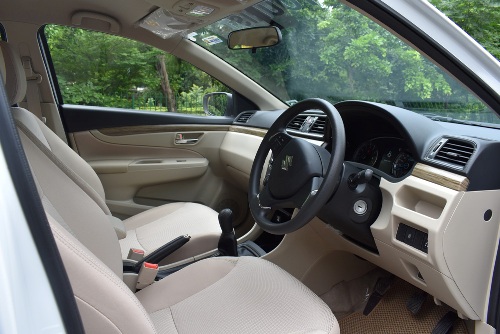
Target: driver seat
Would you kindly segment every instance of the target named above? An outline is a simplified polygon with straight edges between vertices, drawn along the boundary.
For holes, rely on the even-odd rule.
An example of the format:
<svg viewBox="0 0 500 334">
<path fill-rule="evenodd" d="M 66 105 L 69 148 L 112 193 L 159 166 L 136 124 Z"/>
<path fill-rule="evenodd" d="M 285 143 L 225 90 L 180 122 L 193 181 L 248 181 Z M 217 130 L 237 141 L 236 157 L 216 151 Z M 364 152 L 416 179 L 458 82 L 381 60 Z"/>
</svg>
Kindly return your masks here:
<svg viewBox="0 0 500 334">
<path fill-rule="evenodd" d="M 15 107 L 11 108 L 18 130 L 48 158 L 62 170 L 91 197 L 108 219 L 107 224 L 113 225 L 120 240 L 122 258 L 126 258 L 130 249 L 134 248 L 143 249 L 146 255 L 179 236 L 187 234 L 191 236 L 190 241 L 165 259 L 161 264 L 167 264 L 186 259 L 216 249 L 221 232 L 217 212 L 206 206 L 195 203 L 172 203 L 153 208 L 122 221 L 112 215 L 105 201 L 105 195 L 103 186 L 97 175 L 87 162 L 68 146 L 39 119 L 26 109 Z M 4 65 L 6 77 L 5 83 L 8 100 L 10 105 L 18 104 L 25 98 L 27 83 L 23 66 L 20 57 L 8 42 L 0 41 L 0 63 Z M 60 183 L 50 179 L 41 179 L 41 187 L 43 191 L 60 191 L 65 187 L 65 183 Z M 35 160 L 28 154 L 32 170 L 41 169 L 40 162 Z"/>
<path fill-rule="evenodd" d="M 71 285 L 84 328 L 87 333 L 326 333 L 339 334 L 338 322 L 327 305 L 317 296 L 300 282 L 274 264 L 262 259 L 250 257 L 233 258 L 223 257 L 206 259 L 195 263 L 137 292 L 131 291 L 123 281 L 122 255 L 118 238 L 107 214 L 95 199 L 92 193 L 87 192 L 57 161 L 52 159 L 33 142 L 27 133 L 20 131 L 19 135 L 32 170 L 34 180 Z"/>
</svg>

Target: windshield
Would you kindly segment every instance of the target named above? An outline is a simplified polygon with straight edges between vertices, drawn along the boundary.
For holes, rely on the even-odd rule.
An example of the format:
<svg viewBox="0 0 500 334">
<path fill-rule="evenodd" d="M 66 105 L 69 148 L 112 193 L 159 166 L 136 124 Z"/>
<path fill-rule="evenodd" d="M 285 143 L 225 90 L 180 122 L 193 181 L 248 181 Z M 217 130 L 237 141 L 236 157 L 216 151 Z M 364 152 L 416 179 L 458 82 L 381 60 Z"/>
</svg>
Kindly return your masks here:
<svg viewBox="0 0 500 334">
<path fill-rule="evenodd" d="M 426 113 L 479 122 L 500 123 L 498 117 L 477 98 L 455 80 L 392 34 L 361 14 L 342 4 L 329 0 L 319 3 L 314 0 L 266 0 L 248 8 L 243 12 L 230 16 L 190 34 L 189 39 L 212 52 L 245 74 L 281 100 L 290 105 L 306 98 L 319 97 L 334 103 L 346 100 L 364 100 L 384 103 L 401 107 L 420 113 Z M 254 53 L 250 50 L 231 50 L 227 48 L 227 36 L 232 31 L 245 28 L 274 25 L 281 29 L 283 39 L 281 43 L 273 47 L 258 49 Z"/>
</svg>

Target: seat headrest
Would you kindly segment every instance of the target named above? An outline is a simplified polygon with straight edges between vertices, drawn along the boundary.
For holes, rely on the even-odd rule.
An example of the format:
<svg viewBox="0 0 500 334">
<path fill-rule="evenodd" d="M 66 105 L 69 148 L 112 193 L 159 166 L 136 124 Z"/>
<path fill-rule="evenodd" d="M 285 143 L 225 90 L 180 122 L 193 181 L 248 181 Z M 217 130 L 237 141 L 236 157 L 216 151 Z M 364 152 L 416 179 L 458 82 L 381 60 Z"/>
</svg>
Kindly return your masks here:
<svg viewBox="0 0 500 334">
<path fill-rule="evenodd" d="M 8 100 L 10 105 L 16 104 L 22 101 L 25 97 L 27 85 L 25 73 L 19 54 L 10 44 L 4 41 L 0 41 L 0 48 L 2 56 L 1 56 L 0 60 L 2 64 L 0 64 L 0 69 L 2 73 Z"/>
</svg>

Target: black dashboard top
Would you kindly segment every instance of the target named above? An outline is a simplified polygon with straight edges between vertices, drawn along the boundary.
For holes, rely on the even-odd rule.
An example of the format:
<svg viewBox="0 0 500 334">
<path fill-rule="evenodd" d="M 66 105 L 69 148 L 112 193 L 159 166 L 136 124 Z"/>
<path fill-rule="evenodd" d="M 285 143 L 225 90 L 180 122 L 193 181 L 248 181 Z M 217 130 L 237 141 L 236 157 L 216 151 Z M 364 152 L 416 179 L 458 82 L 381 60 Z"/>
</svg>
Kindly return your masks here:
<svg viewBox="0 0 500 334">
<path fill-rule="evenodd" d="M 343 120 L 346 132 L 347 145 L 345 154 L 346 160 L 356 162 L 378 170 L 382 176 L 393 182 L 409 175 L 412 168 L 417 162 L 423 163 L 469 177 L 470 183 L 467 191 L 500 189 L 500 175 L 497 171 L 497 167 L 500 163 L 500 130 L 462 124 L 453 124 L 435 121 L 414 112 L 393 106 L 370 102 L 358 101 L 345 101 L 335 105 Z M 249 111 L 241 113 L 234 121 L 234 125 L 268 129 L 283 110 L 273 111 Z M 301 133 L 293 129 L 293 135 L 316 139 L 317 134 Z M 321 118 L 321 114 L 312 111 L 315 120 Z"/>
</svg>

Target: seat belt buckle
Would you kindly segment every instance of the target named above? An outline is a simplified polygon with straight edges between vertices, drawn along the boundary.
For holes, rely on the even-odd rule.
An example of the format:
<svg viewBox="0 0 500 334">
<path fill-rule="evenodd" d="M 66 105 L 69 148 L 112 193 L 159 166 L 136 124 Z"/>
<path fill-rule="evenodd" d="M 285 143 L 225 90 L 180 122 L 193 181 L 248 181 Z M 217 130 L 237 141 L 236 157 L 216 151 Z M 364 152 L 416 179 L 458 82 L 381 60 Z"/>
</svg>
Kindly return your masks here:
<svg viewBox="0 0 500 334">
<path fill-rule="evenodd" d="M 134 248 L 130 248 L 127 258 L 128 259 L 136 261 L 139 261 L 143 259 L 145 254 L 144 250 Z"/>
<path fill-rule="evenodd" d="M 154 281 L 156 277 L 159 270 L 159 265 L 146 262 L 143 262 L 143 263 L 139 272 L 137 280 L 136 289 L 140 290 L 152 284 Z"/>
</svg>

